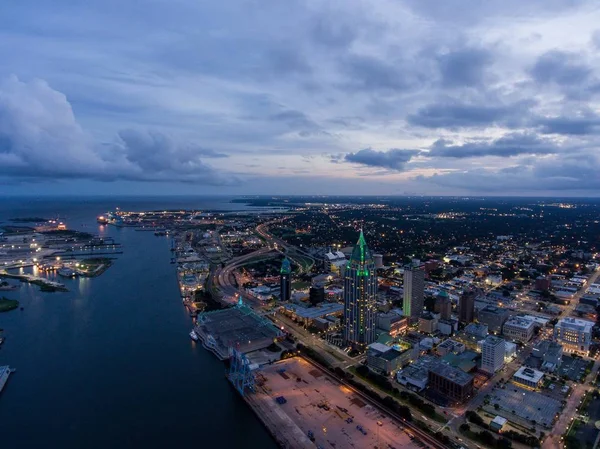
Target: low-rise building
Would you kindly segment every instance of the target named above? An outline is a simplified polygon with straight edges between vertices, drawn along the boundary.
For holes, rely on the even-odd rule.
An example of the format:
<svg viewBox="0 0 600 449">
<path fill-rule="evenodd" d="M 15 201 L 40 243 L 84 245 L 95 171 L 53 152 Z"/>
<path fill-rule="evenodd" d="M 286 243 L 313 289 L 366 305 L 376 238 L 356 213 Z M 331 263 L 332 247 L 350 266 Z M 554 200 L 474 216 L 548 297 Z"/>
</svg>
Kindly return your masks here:
<svg viewBox="0 0 600 449">
<path fill-rule="evenodd" d="M 507 419 L 503 417 L 498 415 L 491 421 L 489 426 L 490 430 L 497 432 L 501 432 L 504 426 L 505 425 L 506 425 L 508 421 Z"/>
<path fill-rule="evenodd" d="M 518 384 L 526 386 L 532 388 L 538 388 L 542 384 L 544 376 L 543 372 L 528 367 L 522 366 L 513 376 L 513 381 Z"/>
<path fill-rule="evenodd" d="M 437 330 L 438 319 L 438 315 L 434 314 L 430 312 L 424 312 L 419 318 L 419 331 L 427 334 L 431 334 Z"/>
<path fill-rule="evenodd" d="M 454 319 L 445 319 L 441 318 L 443 319 L 438 320 L 437 327 L 439 331 L 442 335 L 446 335 L 449 336 L 455 333 L 458 329 L 458 321 Z"/>
<path fill-rule="evenodd" d="M 488 305 L 478 311 L 478 320 L 480 323 L 487 324 L 489 332 L 492 333 L 498 334 L 501 332 L 503 324 L 505 323 L 509 316 L 509 312 L 507 309 L 490 305 Z"/>
<path fill-rule="evenodd" d="M 377 327 L 389 333 L 393 337 L 406 333 L 408 326 L 408 319 L 394 312 L 387 312 L 389 313 L 379 314 L 377 318 Z"/>
<path fill-rule="evenodd" d="M 526 317 L 513 316 L 506 321 L 503 326 L 503 335 L 508 339 L 517 340 L 523 342 L 527 342 L 533 337 L 535 328 L 535 321 Z"/>
<path fill-rule="evenodd" d="M 585 320 L 567 317 L 559 320 L 555 326 L 553 337 L 555 341 L 561 343 L 566 351 L 586 354 L 588 353 L 592 335 L 592 329 L 595 323 Z"/>
<path fill-rule="evenodd" d="M 438 345 L 436 350 L 440 356 L 444 356 L 449 353 L 455 353 L 459 354 L 464 352 L 466 348 L 464 344 L 455 340 L 448 339 Z"/>
<path fill-rule="evenodd" d="M 532 356 L 541 360 L 541 368 L 543 371 L 552 372 L 559 368 L 562 362 L 563 349 L 562 345 L 556 342 L 548 340 L 543 340 L 534 347 L 532 352 Z"/>
<path fill-rule="evenodd" d="M 505 362 L 507 362 L 513 359 L 517 354 L 517 346 L 515 343 L 511 342 L 505 341 Z"/>
<path fill-rule="evenodd" d="M 457 368 L 451 366 L 438 358 L 430 356 L 423 356 L 402 370 L 398 372 L 397 377 L 398 382 L 416 389 L 422 389 L 428 385 L 432 390 L 441 395 L 451 402 L 464 402 L 473 395 L 473 376 Z M 427 373 L 427 380 L 425 380 L 424 373 Z"/>
<path fill-rule="evenodd" d="M 409 363 L 412 354 L 410 346 L 406 348 L 397 345 L 393 347 L 380 343 L 375 342 L 368 346 L 367 355 L 367 366 L 374 371 L 387 375 L 395 372 L 402 368 L 405 364 Z"/>
</svg>

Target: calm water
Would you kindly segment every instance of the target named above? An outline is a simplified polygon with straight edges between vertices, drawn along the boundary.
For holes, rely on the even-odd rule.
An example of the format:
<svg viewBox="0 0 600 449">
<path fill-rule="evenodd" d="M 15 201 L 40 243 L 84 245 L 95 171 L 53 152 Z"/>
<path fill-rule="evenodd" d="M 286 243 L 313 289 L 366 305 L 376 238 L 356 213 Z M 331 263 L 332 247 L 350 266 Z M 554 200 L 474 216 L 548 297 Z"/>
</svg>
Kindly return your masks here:
<svg viewBox="0 0 600 449">
<path fill-rule="evenodd" d="M 242 206 L 215 199 L 170 198 L 160 199 L 94 199 L 90 200 L 24 199 L 0 199 L 0 222 L 12 217 L 37 216 L 59 216 L 72 228 L 113 237 L 124 246 L 124 252 L 110 269 L 98 278 L 63 281 L 71 291 L 64 293 L 41 293 L 37 287 L 24 284 L 18 292 L 0 292 L 11 299 L 19 299 L 25 310 L 0 314 L 0 328 L 4 328 L 7 339 L 0 351 L 0 365 L 7 364 L 17 368 L 0 396 L 0 448 L 61 448 L 235 448 L 242 447 L 273 449 L 277 446 L 251 411 L 224 379 L 224 365 L 190 339 L 191 320 L 181 305 L 175 273 L 175 265 L 170 265 L 169 239 L 156 237 L 151 233 L 96 225 L 96 215 L 116 206 L 131 210 L 178 208 L 238 209 Z"/>
</svg>

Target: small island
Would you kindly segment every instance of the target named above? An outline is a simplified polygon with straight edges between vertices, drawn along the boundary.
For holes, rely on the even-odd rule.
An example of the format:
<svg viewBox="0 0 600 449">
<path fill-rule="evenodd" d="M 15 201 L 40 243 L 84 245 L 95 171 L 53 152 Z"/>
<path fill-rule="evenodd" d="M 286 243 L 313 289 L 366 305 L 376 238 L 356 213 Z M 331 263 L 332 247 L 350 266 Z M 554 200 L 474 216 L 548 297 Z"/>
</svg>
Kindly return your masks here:
<svg viewBox="0 0 600 449">
<path fill-rule="evenodd" d="M 11 300 L 7 298 L 3 297 L 0 297 L 0 313 L 5 312 L 7 312 L 15 309 L 19 307 L 19 302 L 16 300 Z"/>
</svg>

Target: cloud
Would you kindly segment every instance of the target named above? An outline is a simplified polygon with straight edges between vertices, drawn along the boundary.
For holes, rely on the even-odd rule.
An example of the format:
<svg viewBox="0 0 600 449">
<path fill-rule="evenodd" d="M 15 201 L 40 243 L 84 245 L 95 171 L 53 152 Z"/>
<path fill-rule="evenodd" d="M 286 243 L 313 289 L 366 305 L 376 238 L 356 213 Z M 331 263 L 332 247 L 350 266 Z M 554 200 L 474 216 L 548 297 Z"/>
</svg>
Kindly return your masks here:
<svg viewBox="0 0 600 449">
<path fill-rule="evenodd" d="M 474 103 L 467 103 L 454 99 L 447 99 L 420 108 L 416 113 L 407 116 L 407 122 L 412 125 L 428 128 L 443 128 L 454 129 L 472 127 L 483 127 L 510 122 L 514 124 L 520 121 L 533 105 L 533 101 L 528 100 L 505 104 L 487 104 L 491 101 L 480 100 L 482 104 Z"/>
<path fill-rule="evenodd" d="M 430 157 L 453 158 L 468 158 L 490 156 L 509 157 L 528 154 L 531 155 L 541 155 L 558 153 L 561 149 L 557 144 L 547 139 L 543 139 L 534 134 L 526 133 L 510 133 L 500 138 L 489 141 L 480 140 L 468 142 L 463 144 L 453 144 L 447 140 L 439 139 L 431 146 L 427 156 Z"/>
<path fill-rule="evenodd" d="M 98 145 L 80 126 L 65 95 L 53 89 L 44 80 L 36 80 L 26 83 L 13 76 L 0 82 L 0 176 L 27 179 L 91 179 L 107 181 L 117 180 L 187 182 L 216 185 L 229 184 L 235 180 L 216 171 L 202 161 L 202 157 L 219 158 L 227 156 L 212 149 L 205 149 L 190 143 L 180 145 L 158 131 L 121 130 L 113 142 Z"/>
<path fill-rule="evenodd" d="M 369 148 L 361 150 L 355 153 L 350 153 L 346 154 L 343 160 L 348 162 L 371 167 L 379 167 L 397 171 L 401 171 L 405 169 L 405 166 L 412 158 L 420 153 L 418 150 L 409 150 L 391 149 L 387 151 L 377 151 Z"/>
<path fill-rule="evenodd" d="M 441 75 L 441 82 L 444 87 L 476 87 L 483 81 L 486 68 L 493 62 L 493 54 L 488 50 L 480 48 L 471 48 L 467 47 L 462 49 L 446 53 L 438 56 L 437 60 Z"/>
<path fill-rule="evenodd" d="M 445 188 L 490 194 L 502 194 L 535 195 L 541 192 L 600 192 L 600 177 L 596 176 L 600 168 L 600 159 L 597 155 L 589 153 L 581 155 L 555 155 L 545 160 L 539 161 L 532 161 L 528 164 L 518 165 L 497 170 L 489 169 L 475 170 L 471 169 L 455 171 L 450 173 L 435 174 L 431 176 L 420 176 L 416 178 L 418 182 L 433 183 Z"/>
<path fill-rule="evenodd" d="M 410 72 L 401 69 L 403 64 L 394 64 L 382 59 L 367 55 L 352 54 L 341 60 L 340 67 L 342 74 L 346 76 L 346 81 L 342 84 L 346 90 L 386 91 L 405 91 L 415 86 L 416 80 Z"/>
<path fill-rule="evenodd" d="M 545 134 L 552 134 L 573 135 L 577 136 L 584 135 L 596 134 L 600 133 L 600 117 L 590 112 L 583 114 L 565 116 L 545 117 L 536 119 L 535 123 L 540 127 L 540 131 Z"/>
<path fill-rule="evenodd" d="M 576 53 L 557 50 L 552 50 L 541 55 L 537 60 L 531 69 L 530 73 L 537 82 L 542 83 L 555 83 L 562 86 L 568 86 L 580 84 L 588 80 L 592 72 L 591 68 L 587 64 L 582 61 L 582 57 Z"/>
</svg>

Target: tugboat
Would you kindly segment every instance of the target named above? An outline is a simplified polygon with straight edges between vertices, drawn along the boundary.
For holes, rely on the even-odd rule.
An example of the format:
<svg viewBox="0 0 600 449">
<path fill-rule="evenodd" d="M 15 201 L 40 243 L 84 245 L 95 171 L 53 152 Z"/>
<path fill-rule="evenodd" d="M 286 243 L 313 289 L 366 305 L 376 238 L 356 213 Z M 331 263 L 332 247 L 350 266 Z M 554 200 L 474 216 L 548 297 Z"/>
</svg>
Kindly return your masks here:
<svg viewBox="0 0 600 449">
<path fill-rule="evenodd" d="M 198 341 L 199 339 L 197 335 L 194 330 L 192 330 L 189 335 L 190 335 L 191 339 L 195 341 Z"/>
</svg>

